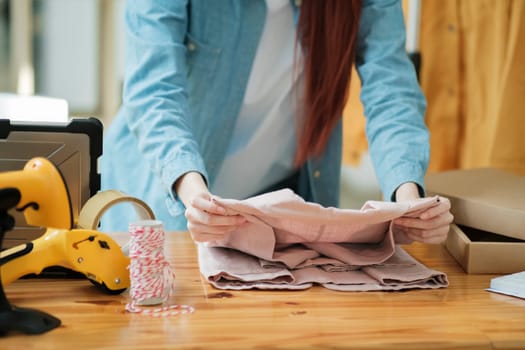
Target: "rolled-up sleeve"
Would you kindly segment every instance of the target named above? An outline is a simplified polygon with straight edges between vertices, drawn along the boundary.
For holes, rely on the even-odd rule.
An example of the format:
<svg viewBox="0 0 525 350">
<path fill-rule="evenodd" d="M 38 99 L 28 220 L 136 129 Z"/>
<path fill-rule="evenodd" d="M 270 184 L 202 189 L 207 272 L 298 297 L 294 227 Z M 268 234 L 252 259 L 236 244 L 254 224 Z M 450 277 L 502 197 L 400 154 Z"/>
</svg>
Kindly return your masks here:
<svg viewBox="0 0 525 350">
<path fill-rule="evenodd" d="M 420 88 L 414 68 L 405 51 L 405 30 L 401 1 L 384 0 L 368 1 L 364 0 L 360 22 L 356 58 L 356 67 L 362 83 L 361 100 L 364 106 L 367 122 L 366 129 L 370 153 L 383 194 L 387 200 L 393 200 L 395 191 L 403 182 L 415 182 L 420 188 L 420 192 L 424 195 L 424 179 L 429 159 L 429 135 L 424 120 L 426 101 Z"/>
</svg>

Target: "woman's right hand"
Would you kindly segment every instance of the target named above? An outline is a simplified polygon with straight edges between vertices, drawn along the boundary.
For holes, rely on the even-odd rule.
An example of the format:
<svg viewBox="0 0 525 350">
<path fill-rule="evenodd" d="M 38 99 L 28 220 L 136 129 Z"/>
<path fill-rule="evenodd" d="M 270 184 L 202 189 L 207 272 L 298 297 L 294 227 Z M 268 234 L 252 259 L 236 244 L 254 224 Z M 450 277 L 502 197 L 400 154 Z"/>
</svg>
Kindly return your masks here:
<svg viewBox="0 0 525 350">
<path fill-rule="evenodd" d="M 185 216 L 188 223 L 188 229 L 192 237 L 195 242 L 206 242 L 220 240 L 236 229 L 246 221 L 242 216 L 228 214 L 225 208 L 221 207 L 212 201 L 210 193 L 201 175 L 195 172 L 191 172 L 184 175 L 177 181 L 175 189 L 179 197 L 186 207 Z"/>
</svg>

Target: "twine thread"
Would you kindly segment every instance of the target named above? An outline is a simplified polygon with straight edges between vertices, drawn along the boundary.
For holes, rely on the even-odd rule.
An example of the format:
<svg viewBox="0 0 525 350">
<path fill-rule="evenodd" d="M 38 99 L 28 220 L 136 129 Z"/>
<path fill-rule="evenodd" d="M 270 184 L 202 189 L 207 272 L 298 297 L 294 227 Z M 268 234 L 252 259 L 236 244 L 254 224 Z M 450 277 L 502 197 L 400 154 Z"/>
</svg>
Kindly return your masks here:
<svg viewBox="0 0 525 350">
<path fill-rule="evenodd" d="M 130 300 L 126 305 L 126 311 L 133 313 L 140 313 L 156 317 L 193 313 L 195 308 L 187 305 L 165 305 L 157 307 L 144 307 L 164 304 L 174 293 L 175 274 L 169 263 L 164 256 L 164 247 L 165 235 L 162 223 L 161 221 L 146 220 L 132 223 L 129 226 L 130 239 L 129 246 L 129 252 L 130 264 L 128 268 L 130 272 L 130 288 L 129 290 Z"/>
</svg>

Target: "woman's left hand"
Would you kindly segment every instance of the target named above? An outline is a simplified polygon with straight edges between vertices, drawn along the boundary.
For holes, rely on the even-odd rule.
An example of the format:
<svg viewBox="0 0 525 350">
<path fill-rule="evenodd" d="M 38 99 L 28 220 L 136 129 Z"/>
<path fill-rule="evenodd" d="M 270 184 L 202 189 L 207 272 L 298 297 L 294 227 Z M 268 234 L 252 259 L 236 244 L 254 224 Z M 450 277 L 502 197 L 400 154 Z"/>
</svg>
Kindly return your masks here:
<svg viewBox="0 0 525 350">
<path fill-rule="evenodd" d="M 406 217 L 395 219 L 394 222 L 398 229 L 405 233 L 407 237 L 415 241 L 426 243 L 435 244 L 443 242 L 447 237 L 449 231 L 450 225 L 453 221 L 453 216 L 450 211 L 451 205 L 449 199 L 440 196 L 438 205 L 432 207 L 424 211 L 417 217 L 412 218 Z M 396 193 L 397 201 L 409 200 L 420 197 L 415 186 L 415 191 L 411 188 L 404 185 L 416 185 L 407 183 L 401 186 Z"/>
<path fill-rule="evenodd" d="M 453 216 L 450 212 L 450 201 L 444 197 L 439 197 L 439 204 L 428 209 L 415 218 L 405 217 L 399 218 L 394 220 L 394 224 L 412 240 L 424 243 L 441 243 L 446 239 L 451 224 L 453 220 Z"/>
</svg>

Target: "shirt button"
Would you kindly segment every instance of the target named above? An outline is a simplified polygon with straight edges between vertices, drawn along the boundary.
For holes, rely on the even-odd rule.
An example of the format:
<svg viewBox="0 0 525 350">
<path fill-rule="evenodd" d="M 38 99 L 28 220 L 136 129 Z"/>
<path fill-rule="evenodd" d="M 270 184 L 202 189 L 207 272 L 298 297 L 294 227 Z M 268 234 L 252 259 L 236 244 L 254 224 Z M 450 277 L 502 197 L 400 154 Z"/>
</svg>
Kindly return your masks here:
<svg viewBox="0 0 525 350">
<path fill-rule="evenodd" d="M 192 42 L 189 42 L 187 45 L 187 49 L 190 51 L 194 51 L 196 49 L 196 45 Z"/>
<path fill-rule="evenodd" d="M 314 175 L 315 178 L 319 178 L 321 174 L 319 170 L 315 171 L 313 175 Z"/>
</svg>

